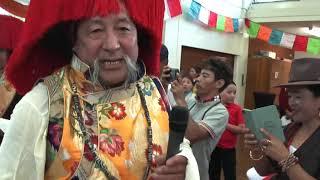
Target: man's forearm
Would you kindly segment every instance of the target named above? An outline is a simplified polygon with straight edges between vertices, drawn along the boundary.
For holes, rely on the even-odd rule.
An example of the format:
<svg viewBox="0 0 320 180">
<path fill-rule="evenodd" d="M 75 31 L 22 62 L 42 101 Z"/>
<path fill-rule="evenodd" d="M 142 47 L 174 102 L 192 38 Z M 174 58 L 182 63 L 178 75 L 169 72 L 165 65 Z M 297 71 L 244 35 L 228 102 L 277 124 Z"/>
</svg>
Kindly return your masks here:
<svg viewBox="0 0 320 180">
<path fill-rule="evenodd" d="M 230 124 L 227 124 L 227 130 L 229 130 L 233 133 L 238 134 L 240 134 L 244 132 L 244 126 L 239 126 L 241 125 L 238 126 Z"/>
<path fill-rule="evenodd" d="M 208 131 L 206 130 L 191 118 L 189 118 L 187 129 L 185 135 L 185 136 L 191 143 L 192 144 L 196 142 L 209 137 L 210 135 Z"/>
<path fill-rule="evenodd" d="M 184 98 L 180 97 L 181 98 L 177 98 L 175 97 L 176 104 L 179 106 L 186 107 L 188 107 L 187 103 Z"/>
</svg>

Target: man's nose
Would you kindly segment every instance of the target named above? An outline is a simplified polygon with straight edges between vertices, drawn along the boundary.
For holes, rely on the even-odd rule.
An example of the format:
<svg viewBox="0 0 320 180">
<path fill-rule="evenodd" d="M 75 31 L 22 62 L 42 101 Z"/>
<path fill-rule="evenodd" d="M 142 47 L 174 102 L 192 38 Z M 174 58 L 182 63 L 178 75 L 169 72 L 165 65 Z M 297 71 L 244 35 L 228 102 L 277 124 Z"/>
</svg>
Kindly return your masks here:
<svg viewBox="0 0 320 180">
<path fill-rule="evenodd" d="M 114 51 L 119 49 L 120 48 L 120 44 L 119 39 L 116 33 L 111 30 L 110 30 L 108 31 L 107 31 L 103 40 L 103 49 L 107 50 L 108 51 Z"/>
<path fill-rule="evenodd" d="M 195 78 L 195 83 L 200 82 L 200 75 L 199 77 Z"/>
</svg>

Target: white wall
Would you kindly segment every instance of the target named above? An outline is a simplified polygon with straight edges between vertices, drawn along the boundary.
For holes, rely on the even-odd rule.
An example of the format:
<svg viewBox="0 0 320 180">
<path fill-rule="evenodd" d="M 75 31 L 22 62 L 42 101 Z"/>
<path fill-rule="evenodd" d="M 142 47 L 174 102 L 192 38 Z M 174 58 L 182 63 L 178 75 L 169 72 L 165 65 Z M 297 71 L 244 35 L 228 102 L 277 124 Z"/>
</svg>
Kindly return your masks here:
<svg viewBox="0 0 320 180">
<path fill-rule="evenodd" d="M 239 33 L 229 33 L 219 32 L 212 30 L 207 29 L 199 24 L 196 24 L 187 20 L 182 16 L 180 16 L 173 19 L 167 20 L 165 26 L 163 43 L 168 47 L 169 53 L 169 66 L 176 68 L 180 68 L 182 46 L 186 46 L 208 50 L 221 52 L 235 55 L 234 79 L 238 86 L 238 96 L 237 100 L 240 104 L 244 104 L 244 95 L 245 85 L 241 86 L 241 76 L 246 74 L 246 69 L 248 49 L 248 39 L 243 37 L 243 35 Z"/>
<path fill-rule="evenodd" d="M 295 51 L 294 57 L 295 59 L 302 58 L 320 58 L 320 55 L 316 55 L 305 52 L 297 51 Z"/>
<path fill-rule="evenodd" d="M 254 4 L 249 11 L 248 15 L 251 20 L 258 22 L 277 22 L 300 21 L 319 21 L 320 19 L 320 1 L 318 0 L 302 0 L 298 1 L 286 2 L 268 3 Z"/>
</svg>

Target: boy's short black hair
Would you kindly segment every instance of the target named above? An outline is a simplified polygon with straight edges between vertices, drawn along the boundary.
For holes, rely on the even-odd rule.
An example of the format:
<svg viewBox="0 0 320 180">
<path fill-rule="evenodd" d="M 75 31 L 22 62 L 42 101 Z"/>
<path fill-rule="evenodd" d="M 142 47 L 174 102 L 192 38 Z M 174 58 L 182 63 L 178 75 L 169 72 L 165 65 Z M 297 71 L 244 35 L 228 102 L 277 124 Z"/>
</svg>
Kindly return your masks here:
<svg viewBox="0 0 320 180">
<path fill-rule="evenodd" d="M 232 70 L 227 62 L 223 59 L 219 57 L 215 57 L 210 57 L 209 58 L 204 60 L 201 64 L 201 69 L 204 69 L 209 70 L 213 72 L 215 76 L 215 80 L 218 80 L 223 79 L 225 82 L 224 86 L 219 89 L 219 92 L 222 92 L 232 81 L 233 83 L 233 74 Z"/>
</svg>

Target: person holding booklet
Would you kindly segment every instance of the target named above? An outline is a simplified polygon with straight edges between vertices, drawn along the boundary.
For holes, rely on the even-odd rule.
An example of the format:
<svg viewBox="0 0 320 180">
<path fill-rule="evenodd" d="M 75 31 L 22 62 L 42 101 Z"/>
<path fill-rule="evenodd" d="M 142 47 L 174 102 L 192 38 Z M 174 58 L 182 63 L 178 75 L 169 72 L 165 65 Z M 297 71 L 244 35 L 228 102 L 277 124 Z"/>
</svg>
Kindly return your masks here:
<svg viewBox="0 0 320 180">
<path fill-rule="evenodd" d="M 284 143 L 269 132 L 264 129 L 260 130 L 264 134 L 265 138 L 259 141 L 256 138 L 249 130 L 245 135 L 245 143 L 250 149 L 250 157 L 253 161 L 254 167 L 261 176 L 268 176 L 264 179 L 299 180 L 305 180 L 320 179 L 320 147 L 318 144 L 320 140 L 320 70 L 320 59 L 308 58 L 299 59 L 293 60 L 288 83 L 277 86 L 287 88 L 289 97 L 289 105 L 292 111 L 292 116 L 293 122 L 286 126 L 284 130 L 285 137 L 286 139 Z"/>
</svg>

